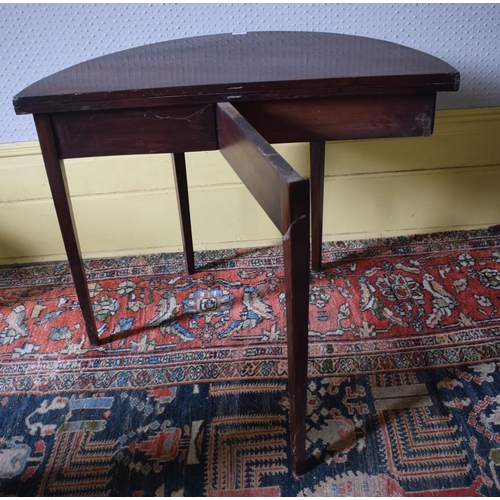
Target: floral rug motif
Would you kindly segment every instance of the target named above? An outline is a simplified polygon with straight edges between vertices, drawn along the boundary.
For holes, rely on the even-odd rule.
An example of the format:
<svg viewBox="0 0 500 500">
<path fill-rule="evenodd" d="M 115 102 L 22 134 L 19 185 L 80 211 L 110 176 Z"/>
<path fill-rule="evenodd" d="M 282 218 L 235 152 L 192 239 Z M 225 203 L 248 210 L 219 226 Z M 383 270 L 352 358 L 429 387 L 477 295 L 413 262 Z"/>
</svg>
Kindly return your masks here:
<svg viewBox="0 0 500 500">
<path fill-rule="evenodd" d="M 496 229 L 324 244 L 323 271 L 311 274 L 310 288 L 308 440 L 308 473 L 299 480 L 292 479 L 289 459 L 285 305 L 281 247 L 196 253 L 196 274 L 184 275 L 182 255 L 158 255 L 91 260 L 85 263 L 100 337 L 108 341 L 99 347 L 89 346 L 67 264 L 57 263 L 0 268 L 0 494 L 33 495 L 285 496 L 500 495 L 500 311 L 500 239 Z"/>
</svg>

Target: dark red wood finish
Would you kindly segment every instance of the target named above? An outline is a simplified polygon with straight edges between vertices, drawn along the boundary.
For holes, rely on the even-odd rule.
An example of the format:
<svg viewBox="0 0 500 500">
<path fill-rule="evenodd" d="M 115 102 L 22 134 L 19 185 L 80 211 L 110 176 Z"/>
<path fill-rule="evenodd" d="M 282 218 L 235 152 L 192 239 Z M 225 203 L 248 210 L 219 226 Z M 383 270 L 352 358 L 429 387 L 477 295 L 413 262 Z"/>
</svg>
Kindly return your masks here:
<svg viewBox="0 0 500 500">
<path fill-rule="evenodd" d="M 290 403 L 290 422 L 294 472 L 299 475 L 305 471 L 305 421 L 306 413 L 310 203 L 312 215 L 312 266 L 320 270 L 325 140 L 431 135 L 433 125 L 436 92 L 458 90 L 459 73 L 448 64 L 430 55 L 392 43 L 361 37 L 324 33 L 290 32 L 259 32 L 239 35 L 223 34 L 168 41 L 111 54 L 76 65 L 34 83 L 14 97 L 14 108 L 18 114 L 33 113 L 62 234 L 90 342 L 95 346 L 99 343 L 78 240 L 71 211 L 71 201 L 60 159 L 104 155 L 172 153 L 187 272 L 195 272 L 184 152 L 219 148 L 283 235 L 285 277 Z M 300 177 L 275 151 L 268 142 L 310 142 L 311 174 L 311 194 L 308 180 Z"/>
<path fill-rule="evenodd" d="M 283 235 L 285 287 L 287 310 L 287 335 L 289 379 L 290 423 L 293 469 L 299 475 L 305 471 L 305 433 L 307 378 L 308 346 L 309 242 L 309 181 L 301 177 L 265 140 L 230 103 L 220 103 L 217 107 L 216 116 L 220 151 Z"/>
<path fill-rule="evenodd" d="M 220 151 L 282 234 L 288 230 L 288 226 L 283 227 L 281 194 L 284 184 L 305 181 L 248 122 L 230 103 L 220 103 L 217 107 L 216 117 Z"/>
<path fill-rule="evenodd" d="M 309 234 L 310 230 L 309 211 L 309 184 L 294 182 L 283 186 L 282 197 L 282 226 L 288 228 L 282 237 L 283 245 L 285 280 L 289 393 L 290 440 L 292 449 L 292 463 L 293 471 L 296 476 L 303 475 L 306 471 L 306 421 L 307 399 L 308 325 L 309 287 Z"/>
<path fill-rule="evenodd" d="M 185 153 L 172 153 L 172 159 L 174 178 L 177 196 L 178 207 L 183 245 L 186 272 L 192 275 L 195 271 L 193 244 L 189 200 Z"/>
<path fill-rule="evenodd" d="M 392 95 L 352 96 L 306 99 L 254 102 L 235 104 L 236 107 L 255 128 L 271 143 L 380 138 L 411 136 L 427 136 L 431 134 L 434 120 L 435 94 L 430 93 L 408 94 L 407 93 Z"/>
</svg>

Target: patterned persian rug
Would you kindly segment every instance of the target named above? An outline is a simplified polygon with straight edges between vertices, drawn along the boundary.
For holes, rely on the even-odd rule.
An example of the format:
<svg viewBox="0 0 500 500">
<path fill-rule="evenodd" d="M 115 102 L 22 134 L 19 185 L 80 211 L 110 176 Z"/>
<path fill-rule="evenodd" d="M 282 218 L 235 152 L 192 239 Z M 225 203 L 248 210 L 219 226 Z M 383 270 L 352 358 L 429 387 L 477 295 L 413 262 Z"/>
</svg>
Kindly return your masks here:
<svg viewBox="0 0 500 500">
<path fill-rule="evenodd" d="M 87 261 L 93 306 L 104 345 L 92 349 L 88 343 L 66 263 L 0 268 L 0 495 L 45 496 L 70 495 L 155 496 L 500 496 L 500 237 L 492 230 L 325 244 L 323 271 L 310 276 L 310 348 L 308 418 L 308 473 L 299 480 L 292 478 L 288 434 L 287 373 L 281 248 L 197 253 L 197 274 L 185 276 L 181 255 L 159 255 Z"/>
</svg>

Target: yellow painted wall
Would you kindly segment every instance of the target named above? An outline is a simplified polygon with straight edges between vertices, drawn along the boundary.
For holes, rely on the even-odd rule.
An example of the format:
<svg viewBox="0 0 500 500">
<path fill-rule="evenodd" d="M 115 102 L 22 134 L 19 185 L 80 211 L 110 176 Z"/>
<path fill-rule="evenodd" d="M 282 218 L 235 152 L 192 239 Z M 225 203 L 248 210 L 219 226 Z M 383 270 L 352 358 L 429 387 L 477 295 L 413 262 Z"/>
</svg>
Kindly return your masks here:
<svg viewBox="0 0 500 500">
<path fill-rule="evenodd" d="M 500 108 L 441 111 L 437 113 L 434 135 L 429 138 L 418 138 L 332 142 L 327 144 L 326 161 L 324 228 L 325 240 L 348 239 L 485 227 L 500 222 Z M 181 242 L 170 155 L 150 155 L 78 159 L 65 161 L 82 250 L 86 257 L 180 251 Z M 65 255 L 38 145 L 34 142 L 0 145 L 0 264 L 64 259 Z M 188 173 L 195 249 L 207 249 L 280 244 L 280 235 L 217 151 L 187 154 Z M 308 144 L 276 145 L 277 150 L 303 175 L 308 176 Z"/>
</svg>

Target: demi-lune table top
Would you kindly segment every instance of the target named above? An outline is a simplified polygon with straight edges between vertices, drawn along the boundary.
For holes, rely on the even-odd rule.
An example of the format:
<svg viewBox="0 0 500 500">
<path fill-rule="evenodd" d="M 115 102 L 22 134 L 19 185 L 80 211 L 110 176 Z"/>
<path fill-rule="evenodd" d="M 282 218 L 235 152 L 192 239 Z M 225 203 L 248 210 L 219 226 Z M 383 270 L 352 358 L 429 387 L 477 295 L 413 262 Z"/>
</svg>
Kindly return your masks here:
<svg viewBox="0 0 500 500">
<path fill-rule="evenodd" d="M 133 107 L 201 102 L 243 101 L 258 99 L 273 99 L 338 95 L 395 92 L 432 92 L 457 90 L 459 82 L 459 73 L 446 62 L 423 52 L 386 41 L 350 35 L 314 32 L 251 32 L 244 34 L 220 34 L 172 40 L 130 49 L 99 57 L 73 66 L 33 83 L 14 97 L 14 106 L 18 114 L 31 113 L 104 109 L 116 107 Z"/>
</svg>

